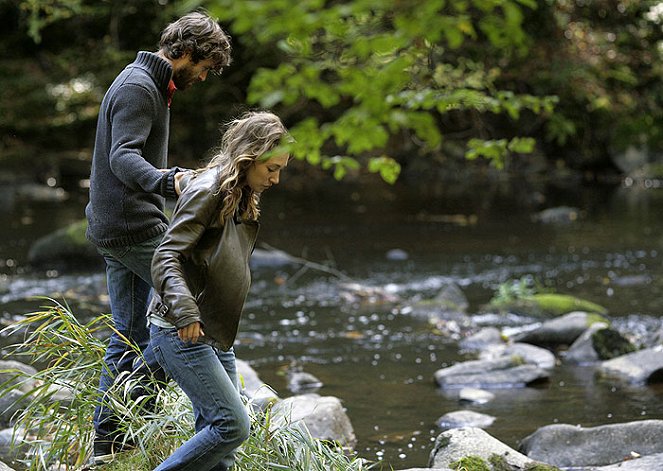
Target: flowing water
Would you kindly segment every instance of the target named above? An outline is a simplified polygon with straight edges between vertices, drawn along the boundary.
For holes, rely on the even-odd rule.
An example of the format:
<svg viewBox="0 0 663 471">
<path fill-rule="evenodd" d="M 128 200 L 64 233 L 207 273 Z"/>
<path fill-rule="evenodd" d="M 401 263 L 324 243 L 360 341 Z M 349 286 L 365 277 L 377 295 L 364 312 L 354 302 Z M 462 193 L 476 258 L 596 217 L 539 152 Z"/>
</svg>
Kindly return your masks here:
<svg viewBox="0 0 663 471">
<path fill-rule="evenodd" d="M 294 360 L 325 384 L 317 393 L 342 399 L 358 439 L 357 454 L 397 469 L 426 466 L 434 438 L 440 433 L 434 421 L 445 413 L 465 408 L 497 417 L 487 432 L 511 446 L 541 426 L 558 422 L 594 426 L 663 416 L 663 389 L 657 385 L 634 387 L 596 379 L 592 366 L 556 366 L 548 383 L 536 387 L 493 391 L 497 398 L 484 405 L 461 405 L 455 391 L 440 391 L 432 381 L 435 370 L 473 357 L 462 352 L 444 327 L 410 314 L 407 306 L 418 300 L 434 297 L 449 281 L 459 285 L 469 302 L 468 312 L 476 326 L 524 324 L 527 319 L 491 315 L 481 310 L 501 284 L 524 277 L 533 277 L 552 289 L 605 305 L 615 326 L 626 334 L 641 337 L 661 328 L 663 192 L 642 187 L 530 184 L 507 182 L 491 185 L 475 184 L 472 191 L 414 191 L 398 187 L 364 189 L 358 185 L 294 195 L 279 187 L 264 196 L 260 242 L 331 268 L 326 272 L 312 266 L 290 265 L 257 268 L 236 347 L 238 357 L 250 362 L 262 378 L 283 397 L 290 395 L 284 373 Z M 36 306 L 31 295 L 61 296 L 75 303 L 82 318 L 104 310 L 104 277 L 100 266 L 74 270 L 29 268 L 26 251 L 36 238 L 83 216 L 84 195 L 74 196 L 65 204 L 13 202 L 0 208 L 0 299 L 4 323 Z M 564 224 L 544 224 L 531 221 L 536 209 L 566 205 L 580 209 L 578 220 Z M 343 283 L 350 281 L 388 293 L 397 302 L 374 302 L 364 299 L 348 299 Z M 395 248 L 408 257 L 386 257 Z"/>
</svg>

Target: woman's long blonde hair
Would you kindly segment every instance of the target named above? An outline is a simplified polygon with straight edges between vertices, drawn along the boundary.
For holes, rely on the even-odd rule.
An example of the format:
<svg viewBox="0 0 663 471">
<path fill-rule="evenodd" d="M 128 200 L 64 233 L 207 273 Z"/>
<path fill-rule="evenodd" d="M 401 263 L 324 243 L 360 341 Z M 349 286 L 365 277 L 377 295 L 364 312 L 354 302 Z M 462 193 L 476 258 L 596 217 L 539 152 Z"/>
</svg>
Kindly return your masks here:
<svg viewBox="0 0 663 471">
<path fill-rule="evenodd" d="M 267 159 L 272 155 L 270 151 L 274 150 L 288 134 L 287 130 L 278 117 L 271 112 L 263 111 L 255 111 L 246 113 L 239 118 L 228 123 L 227 128 L 223 135 L 220 146 L 214 153 L 209 163 L 205 169 L 219 168 L 220 186 L 217 193 L 223 195 L 220 218 L 223 223 L 236 214 L 243 220 L 257 220 L 260 213 L 259 204 L 260 194 L 253 191 L 245 184 L 246 174 L 249 168 L 256 160 Z"/>
</svg>

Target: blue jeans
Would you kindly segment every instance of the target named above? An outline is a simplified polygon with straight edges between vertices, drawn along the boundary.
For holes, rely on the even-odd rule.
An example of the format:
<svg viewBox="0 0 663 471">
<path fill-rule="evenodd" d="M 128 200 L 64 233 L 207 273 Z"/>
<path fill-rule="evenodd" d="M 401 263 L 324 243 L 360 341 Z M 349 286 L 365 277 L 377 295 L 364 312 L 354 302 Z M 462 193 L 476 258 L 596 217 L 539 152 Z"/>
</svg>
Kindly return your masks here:
<svg viewBox="0 0 663 471">
<path fill-rule="evenodd" d="M 250 429 L 250 419 L 240 396 L 234 350 L 225 352 L 205 344 L 182 342 L 177 335 L 177 330 L 173 328 L 164 328 L 151 325 L 151 345 L 158 360 L 169 376 L 173 378 L 191 401 L 193 407 L 196 434 L 179 447 L 176 451 L 155 469 L 155 471 L 226 471 L 231 468 L 234 462 L 234 451 L 248 438 Z"/>
<path fill-rule="evenodd" d="M 98 248 L 99 252 L 105 257 L 107 281 L 112 316 L 116 332 L 111 333 L 105 356 L 99 384 L 100 400 L 94 412 L 94 427 L 98 438 L 112 438 L 117 432 L 118 424 L 117 419 L 109 408 L 105 405 L 104 394 L 109 389 L 117 375 L 123 372 L 130 372 L 137 368 L 139 374 L 150 374 L 156 379 L 164 381 L 165 375 L 148 346 L 149 336 L 146 313 L 152 290 L 151 271 L 151 263 L 153 255 L 163 236 L 163 234 L 140 244 L 115 248 Z M 141 359 L 117 332 L 137 346 L 144 355 Z"/>
</svg>

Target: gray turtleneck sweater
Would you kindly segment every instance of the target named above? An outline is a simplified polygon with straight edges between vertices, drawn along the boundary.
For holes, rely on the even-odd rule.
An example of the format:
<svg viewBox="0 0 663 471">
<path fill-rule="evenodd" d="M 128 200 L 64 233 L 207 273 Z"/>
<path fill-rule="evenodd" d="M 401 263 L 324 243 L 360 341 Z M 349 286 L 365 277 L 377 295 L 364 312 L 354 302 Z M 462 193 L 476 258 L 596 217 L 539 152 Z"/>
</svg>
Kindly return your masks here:
<svg viewBox="0 0 663 471">
<path fill-rule="evenodd" d="M 169 131 L 168 85 L 172 75 L 172 66 L 154 53 L 141 51 L 133 62 L 120 73 L 109 88 L 102 102 L 98 118 L 90 181 L 89 202 L 85 210 L 88 222 L 87 238 L 98 247 L 115 247 L 139 243 L 166 232 L 168 221 L 164 213 L 165 197 L 176 197 L 174 186 L 174 174 L 181 169 L 175 168 L 166 173 L 159 171 L 167 166 L 167 154 Z"/>
</svg>

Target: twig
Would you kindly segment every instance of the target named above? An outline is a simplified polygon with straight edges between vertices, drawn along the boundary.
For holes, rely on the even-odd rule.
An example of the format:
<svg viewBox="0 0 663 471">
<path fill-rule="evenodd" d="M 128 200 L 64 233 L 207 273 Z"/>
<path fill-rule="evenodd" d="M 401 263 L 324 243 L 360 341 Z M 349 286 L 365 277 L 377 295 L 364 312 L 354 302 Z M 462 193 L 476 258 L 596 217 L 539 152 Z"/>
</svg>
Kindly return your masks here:
<svg viewBox="0 0 663 471">
<path fill-rule="evenodd" d="M 340 271 L 320 263 L 315 262 L 302 258 L 293 256 L 275 248 L 265 243 L 261 243 L 261 246 L 268 250 L 274 251 L 278 251 L 284 253 L 288 260 L 294 263 L 300 264 L 306 268 L 310 268 L 330 274 L 335 276 L 345 281 L 349 282 L 353 282 L 354 280 L 345 274 Z"/>
</svg>

